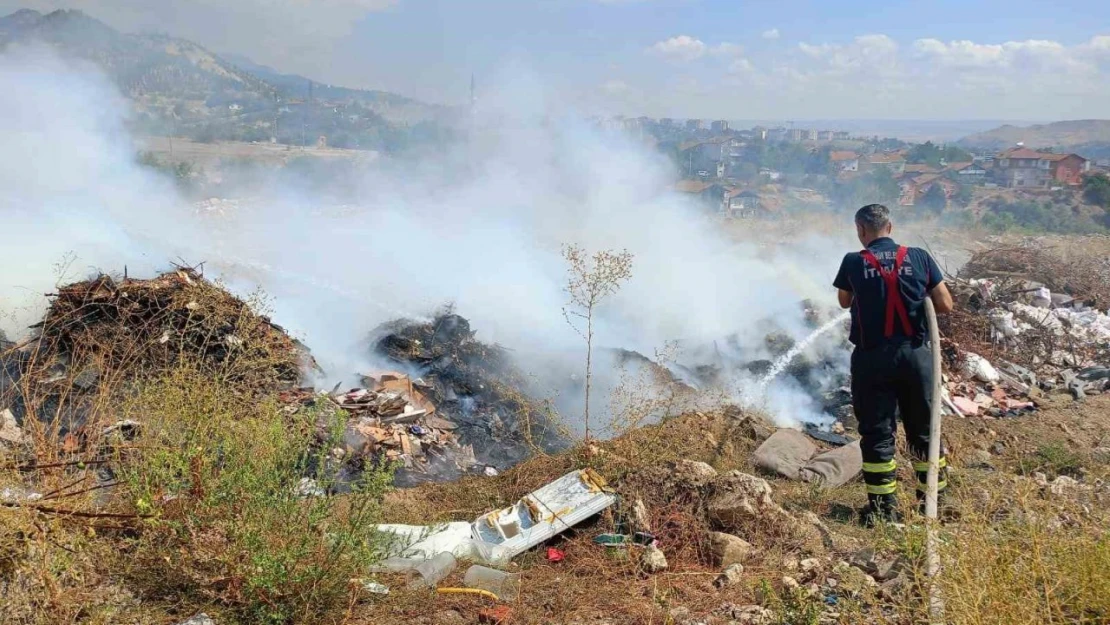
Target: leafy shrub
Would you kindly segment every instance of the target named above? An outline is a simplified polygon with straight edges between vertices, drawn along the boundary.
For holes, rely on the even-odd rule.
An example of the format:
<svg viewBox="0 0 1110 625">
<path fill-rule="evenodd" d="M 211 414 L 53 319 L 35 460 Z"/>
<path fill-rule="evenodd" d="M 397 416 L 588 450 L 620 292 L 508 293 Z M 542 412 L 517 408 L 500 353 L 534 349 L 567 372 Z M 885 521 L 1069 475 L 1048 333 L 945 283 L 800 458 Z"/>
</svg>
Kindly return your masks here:
<svg viewBox="0 0 1110 625">
<path fill-rule="evenodd" d="M 147 516 L 140 535 L 133 543 L 127 576 L 150 596 L 188 597 L 221 605 L 245 621 L 255 623 L 321 622 L 348 603 L 350 579 L 359 577 L 378 557 L 375 532 L 383 495 L 392 479 L 388 471 L 368 469 L 345 497 L 312 494 L 338 487 L 337 466 L 328 455 L 342 431 L 343 414 L 324 418 L 303 410 L 288 416 L 276 403 L 245 404 L 213 383 L 180 370 L 165 379 L 147 385 L 127 405 L 124 413 L 140 419 L 144 425 L 137 452 L 120 458 L 119 478 L 135 511 Z M 314 481 L 304 482 L 306 474 L 314 476 Z M 321 425 L 323 442 L 317 443 Z"/>
</svg>

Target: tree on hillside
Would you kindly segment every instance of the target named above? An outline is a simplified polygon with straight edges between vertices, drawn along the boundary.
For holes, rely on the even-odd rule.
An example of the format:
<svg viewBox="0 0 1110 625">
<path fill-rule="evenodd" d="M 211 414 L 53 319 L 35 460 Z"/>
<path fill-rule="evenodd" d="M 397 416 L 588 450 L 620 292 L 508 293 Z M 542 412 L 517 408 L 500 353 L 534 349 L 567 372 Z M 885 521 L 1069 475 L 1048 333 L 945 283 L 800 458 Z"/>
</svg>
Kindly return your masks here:
<svg viewBox="0 0 1110 625">
<path fill-rule="evenodd" d="M 921 206 L 925 209 L 937 214 L 942 213 L 946 207 L 947 203 L 947 197 L 942 186 L 938 184 L 933 184 L 926 192 L 921 201 Z"/>
<path fill-rule="evenodd" d="M 927 140 L 927 142 L 913 146 L 909 151 L 906 158 L 907 162 L 917 164 L 925 164 L 937 168 L 941 167 L 941 163 L 968 162 L 972 161 L 972 154 L 956 146 L 950 146 L 940 147 Z"/>
<path fill-rule="evenodd" d="M 974 191 L 972 185 L 959 185 L 956 192 L 952 198 L 953 202 L 958 206 L 963 207 L 967 207 L 974 198 Z"/>
<path fill-rule="evenodd" d="M 1084 198 L 1091 203 L 1110 210 L 1110 177 L 1103 174 L 1096 175 L 1087 177 L 1084 183 Z"/>
</svg>

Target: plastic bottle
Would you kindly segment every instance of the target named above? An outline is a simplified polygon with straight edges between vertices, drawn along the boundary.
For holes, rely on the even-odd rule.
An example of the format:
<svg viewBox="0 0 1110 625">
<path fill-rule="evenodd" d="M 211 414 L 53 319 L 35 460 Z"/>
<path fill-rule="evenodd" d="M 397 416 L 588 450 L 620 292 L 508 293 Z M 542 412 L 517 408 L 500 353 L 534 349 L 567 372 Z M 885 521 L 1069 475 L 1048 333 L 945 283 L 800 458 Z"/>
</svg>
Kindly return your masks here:
<svg viewBox="0 0 1110 625">
<path fill-rule="evenodd" d="M 493 593 L 503 602 L 514 602 L 519 595 L 521 580 L 520 573 L 509 573 L 474 564 L 467 570 L 464 576 L 464 584 L 468 587 L 486 590 Z"/>
<path fill-rule="evenodd" d="M 455 557 L 449 552 L 438 553 L 435 557 L 418 564 L 410 574 L 411 581 L 409 583 L 409 588 L 428 588 L 435 587 L 440 581 L 446 577 L 456 568 L 457 564 Z"/>
</svg>

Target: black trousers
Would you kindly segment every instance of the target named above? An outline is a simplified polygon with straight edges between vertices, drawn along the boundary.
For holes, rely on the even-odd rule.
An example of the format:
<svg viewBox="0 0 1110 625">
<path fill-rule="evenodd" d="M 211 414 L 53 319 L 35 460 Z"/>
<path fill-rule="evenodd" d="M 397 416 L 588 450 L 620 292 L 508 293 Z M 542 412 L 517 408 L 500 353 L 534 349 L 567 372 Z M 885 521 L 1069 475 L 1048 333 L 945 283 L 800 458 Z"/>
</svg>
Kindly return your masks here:
<svg viewBox="0 0 1110 625">
<path fill-rule="evenodd" d="M 933 395 L 934 381 L 930 343 L 917 346 L 908 341 L 886 343 L 870 349 L 855 349 L 851 358 L 853 408 L 859 422 L 864 480 L 872 504 L 893 502 L 896 490 L 895 438 L 897 414 L 900 414 L 917 476 L 919 493 L 923 493 L 927 469 L 931 410 L 932 402 L 941 400 Z M 946 460 L 942 449 L 939 487 L 946 486 Z"/>
</svg>

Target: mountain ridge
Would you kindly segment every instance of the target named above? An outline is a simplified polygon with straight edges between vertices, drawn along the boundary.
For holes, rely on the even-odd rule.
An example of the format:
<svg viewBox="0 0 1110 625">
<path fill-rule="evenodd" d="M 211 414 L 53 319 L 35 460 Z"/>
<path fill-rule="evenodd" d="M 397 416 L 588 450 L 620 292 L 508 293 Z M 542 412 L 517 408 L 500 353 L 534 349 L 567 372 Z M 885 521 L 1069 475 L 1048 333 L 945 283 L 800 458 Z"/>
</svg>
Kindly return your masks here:
<svg viewBox="0 0 1110 625">
<path fill-rule="evenodd" d="M 1091 157 L 1110 154 L 1110 120 L 1093 119 L 1069 120 L 1025 126 L 1004 125 L 988 131 L 969 135 L 959 140 L 958 144 L 966 148 L 998 150 L 1021 143 L 1030 148 L 1065 150 L 1072 151 Z"/>
<path fill-rule="evenodd" d="M 268 141 L 296 144 L 327 136 L 330 143 L 338 147 L 385 148 L 400 141 L 406 127 L 424 122 L 445 123 L 454 118 L 454 109 L 389 92 L 335 87 L 254 63 L 245 57 L 226 58 L 194 42 L 167 34 L 123 33 L 77 9 L 61 9 L 46 14 L 28 8 L 0 18 L 0 53 L 20 44 L 46 43 L 68 56 L 90 61 L 99 67 L 134 104 L 136 130 L 150 134 L 180 134 L 201 140 L 226 139 Z M 313 98 L 306 98 L 311 81 Z"/>
</svg>

